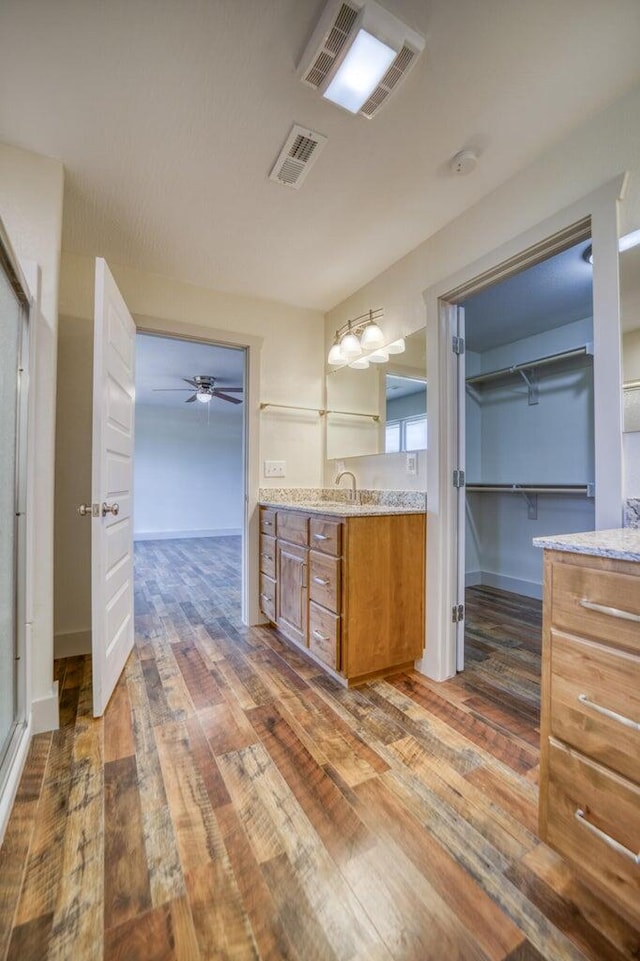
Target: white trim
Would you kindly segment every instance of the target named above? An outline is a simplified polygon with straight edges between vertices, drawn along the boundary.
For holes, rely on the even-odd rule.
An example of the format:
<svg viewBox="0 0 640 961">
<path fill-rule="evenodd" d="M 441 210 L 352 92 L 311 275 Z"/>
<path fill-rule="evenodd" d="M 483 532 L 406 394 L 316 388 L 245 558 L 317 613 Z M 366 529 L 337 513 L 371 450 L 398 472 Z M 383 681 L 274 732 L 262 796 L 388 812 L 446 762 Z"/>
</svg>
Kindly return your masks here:
<svg viewBox="0 0 640 961">
<path fill-rule="evenodd" d="M 54 635 L 54 658 L 57 659 L 82 655 L 92 653 L 92 634 L 91 630 L 84 630 L 60 633 Z"/>
<path fill-rule="evenodd" d="M 542 583 L 513 577 L 489 571 L 474 571 L 466 573 L 466 586 L 487 586 L 537 599 L 542 599 L 543 593 Z"/>
<path fill-rule="evenodd" d="M 228 529 L 177 530 L 161 531 L 148 531 L 134 532 L 134 541 L 163 540 L 179 539 L 202 538 L 212 538 L 230 536 L 237 536 L 242 534 L 242 528 L 232 528 Z"/>
<path fill-rule="evenodd" d="M 263 338 L 236 331 L 215 329 L 192 324 L 140 315 L 133 315 L 138 332 L 155 334 L 243 348 L 245 352 L 245 406 L 243 442 L 245 511 L 244 516 L 244 532 L 242 548 L 242 619 L 244 624 L 253 625 L 266 623 L 258 603 L 259 586 L 259 526 L 258 491 L 260 484 L 260 443 L 259 422 L 260 400 L 260 357 Z"/>
<path fill-rule="evenodd" d="M 456 523 L 451 473 L 456 464 L 455 425 L 449 412 L 455 412 L 448 332 L 450 304 L 445 301 L 451 292 L 498 268 L 512 258 L 590 216 L 594 257 L 593 286 L 594 308 L 594 380 L 597 397 L 595 428 L 596 495 L 596 527 L 619 527 L 622 520 L 622 436 L 620 362 L 617 203 L 624 193 L 627 174 L 620 174 L 597 190 L 424 291 L 427 319 L 427 379 L 429 386 L 429 420 L 431 456 L 427 459 L 427 488 L 429 495 L 427 554 L 427 614 L 425 651 L 415 668 L 436 680 L 442 680 L 455 675 L 455 626 L 451 619 L 451 608 L 457 583 L 457 574 L 452 563 L 452 535 Z"/>
<path fill-rule="evenodd" d="M 58 729 L 59 725 L 58 704 L 58 680 L 53 682 L 50 693 L 46 697 L 35 699 L 32 703 L 31 719 L 32 731 L 34 735 L 40 733 Z"/>
<path fill-rule="evenodd" d="M 31 741 L 32 729 L 32 724 L 30 720 L 22 726 L 22 733 L 19 737 L 19 742 L 0 796 L 0 845 L 3 840 L 26 760 Z"/>
</svg>

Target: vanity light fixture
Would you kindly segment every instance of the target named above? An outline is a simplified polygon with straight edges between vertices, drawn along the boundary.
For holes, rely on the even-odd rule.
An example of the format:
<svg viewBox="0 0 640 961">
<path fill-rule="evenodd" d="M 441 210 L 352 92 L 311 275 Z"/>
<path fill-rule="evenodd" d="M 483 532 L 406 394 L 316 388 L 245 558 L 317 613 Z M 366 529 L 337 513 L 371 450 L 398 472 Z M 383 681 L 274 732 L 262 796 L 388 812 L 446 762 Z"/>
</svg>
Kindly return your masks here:
<svg viewBox="0 0 640 961">
<path fill-rule="evenodd" d="M 640 229 L 631 232 L 619 238 L 618 245 L 618 249 L 620 253 L 629 250 L 636 246 L 640 245 Z M 593 253 L 591 243 L 584 250 L 582 254 L 584 260 L 591 265 L 593 265 Z"/>
<path fill-rule="evenodd" d="M 354 360 L 349 363 L 348 366 L 353 369 L 368 369 L 370 365 L 370 357 L 362 356 Z"/>
<path fill-rule="evenodd" d="M 386 346 L 385 350 L 390 354 L 399 354 L 404 352 L 406 348 L 404 338 L 399 338 L 399 339 Z"/>
<path fill-rule="evenodd" d="M 353 361 L 363 356 L 371 357 L 370 351 L 380 350 L 385 342 L 385 336 L 378 323 L 383 313 L 382 309 L 375 309 L 346 322 L 343 326 L 336 331 L 333 345 L 330 349 L 327 360 L 330 365 L 337 366 Z M 369 365 L 359 365 L 360 369 L 364 369 Z"/>
<path fill-rule="evenodd" d="M 368 355 L 368 359 L 370 362 L 379 364 L 386 363 L 389 359 L 389 352 L 385 349 L 380 349 L 375 351 Z"/>
</svg>

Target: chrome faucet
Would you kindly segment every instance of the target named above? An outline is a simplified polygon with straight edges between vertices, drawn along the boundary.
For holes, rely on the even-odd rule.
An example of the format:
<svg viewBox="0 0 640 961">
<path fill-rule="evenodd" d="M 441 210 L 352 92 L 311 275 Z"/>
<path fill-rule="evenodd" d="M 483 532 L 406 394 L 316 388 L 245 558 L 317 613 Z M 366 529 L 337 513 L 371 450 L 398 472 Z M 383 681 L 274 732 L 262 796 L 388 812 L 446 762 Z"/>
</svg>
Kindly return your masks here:
<svg viewBox="0 0 640 961">
<path fill-rule="evenodd" d="M 348 470 L 342 470 L 336 477 L 334 482 L 337 487 L 343 477 L 347 476 L 351 478 L 351 487 L 349 499 L 355 503 L 357 500 L 357 494 L 356 479 L 354 473 Z"/>
</svg>

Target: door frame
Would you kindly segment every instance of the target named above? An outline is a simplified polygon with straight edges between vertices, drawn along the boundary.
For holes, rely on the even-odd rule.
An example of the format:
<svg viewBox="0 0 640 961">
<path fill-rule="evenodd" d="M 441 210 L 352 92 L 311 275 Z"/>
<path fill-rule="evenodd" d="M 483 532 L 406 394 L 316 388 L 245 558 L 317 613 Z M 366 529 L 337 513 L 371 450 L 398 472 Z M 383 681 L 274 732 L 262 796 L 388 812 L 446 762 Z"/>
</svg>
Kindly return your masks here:
<svg viewBox="0 0 640 961">
<path fill-rule="evenodd" d="M 458 499 L 451 480 L 458 453 L 456 364 L 450 344 L 452 317 L 458 301 L 552 255 L 555 250 L 567 245 L 567 234 L 577 225 L 589 223 L 593 252 L 594 400 L 596 511 L 596 529 L 622 526 L 623 506 L 621 354 L 618 252 L 618 203 L 623 197 L 628 174 L 621 174 L 592 193 L 422 292 L 427 314 L 427 378 L 429 385 L 430 450 L 435 454 L 427 462 L 428 520 L 427 559 L 427 607 L 425 651 L 416 668 L 435 680 L 444 680 L 456 674 L 456 626 L 450 614 L 457 592 Z"/>
<path fill-rule="evenodd" d="M 259 435 L 260 361 L 263 338 L 235 331 L 211 328 L 183 322 L 133 314 L 137 332 L 244 349 L 245 353 L 245 399 L 243 434 L 243 467 L 244 501 L 242 547 L 242 622 L 248 626 L 266 623 L 258 604 L 259 561 L 259 535 L 258 494 L 260 480 Z"/>
</svg>

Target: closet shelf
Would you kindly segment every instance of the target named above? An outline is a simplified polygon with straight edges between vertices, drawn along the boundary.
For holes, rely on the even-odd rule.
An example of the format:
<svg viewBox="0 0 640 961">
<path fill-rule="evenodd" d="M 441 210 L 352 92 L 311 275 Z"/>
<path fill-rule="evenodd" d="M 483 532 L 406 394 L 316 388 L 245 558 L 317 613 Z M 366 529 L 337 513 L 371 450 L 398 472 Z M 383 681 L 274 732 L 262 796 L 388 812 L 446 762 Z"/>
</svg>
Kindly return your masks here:
<svg viewBox="0 0 640 961">
<path fill-rule="evenodd" d="M 580 362 L 589 357 L 593 357 L 593 345 L 589 343 L 583 346 L 549 355 L 529 361 L 488 372 L 471 376 L 466 378 L 467 387 L 481 386 L 496 381 L 520 377 L 526 382 L 529 390 L 529 404 L 537 404 L 537 386 L 535 378 L 538 370 L 545 367 L 556 366 L 571 370 L 575 366 L 580 366 Z"/>
<path fill-rule="evenodd" d="M 589 483 L 584 485 L 566 484 L 498 484 L 479 483 L 466 485 L 466 492 L 478 492 L 532 494 L 558 494 L 581 495 L 589 497 L 595 497 L 595 484 Z"/>
</svg>

